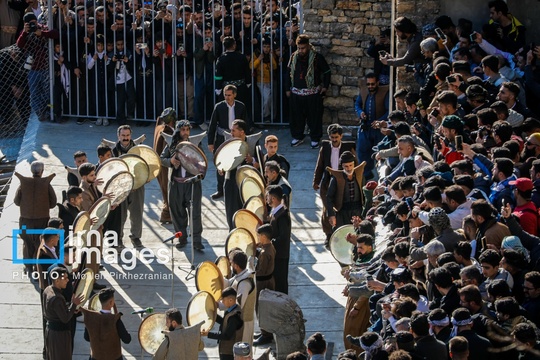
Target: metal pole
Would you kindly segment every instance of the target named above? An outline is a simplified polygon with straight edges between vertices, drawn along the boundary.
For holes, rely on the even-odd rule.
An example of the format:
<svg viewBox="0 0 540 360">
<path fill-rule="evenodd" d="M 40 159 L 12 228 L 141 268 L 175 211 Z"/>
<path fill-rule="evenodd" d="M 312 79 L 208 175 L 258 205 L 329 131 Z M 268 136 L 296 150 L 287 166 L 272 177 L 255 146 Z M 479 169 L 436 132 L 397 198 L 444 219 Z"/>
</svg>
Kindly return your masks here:
<svg viewBox="0 0 540 360">
<path fill-rule="evenodd" d="M 395 58 L 396 51 L 395 50 L 395 32 L 393 24 L 396 16 L 396 0 L 391 0 L 391 13 L 390 36 L 390 54 Z M 396 68 L 392 66 L 389 73 L 389 112 L 393 111 L 394 105 L 393 97 L 394 91 L 394 87 L 395 83 L 394 83 Z"/>
</svg>

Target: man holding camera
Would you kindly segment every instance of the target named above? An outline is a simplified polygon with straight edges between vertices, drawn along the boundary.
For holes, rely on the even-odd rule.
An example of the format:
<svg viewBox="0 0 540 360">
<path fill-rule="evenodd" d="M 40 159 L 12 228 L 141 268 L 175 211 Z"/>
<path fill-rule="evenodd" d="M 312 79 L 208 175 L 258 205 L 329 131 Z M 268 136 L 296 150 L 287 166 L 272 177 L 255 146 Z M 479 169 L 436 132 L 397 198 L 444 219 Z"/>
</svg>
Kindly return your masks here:
<svg viewBox="0 0 540 360">
<path fill-rule="evenodd" d="M 17 46 L 28 54 L 25 65 L 26 69 L 30 70 L 28 76 L 28 80 L 30 91 L 30 101 L 32 109 L 40 121 L 45 121 L 47 117 L 49 98 L 48 63 L 48 39 L 58 39 L 58 30 L 48 30 L 37 23 L 37 17 L 32 13 L 26 13 L 23 18 L 24 24 L 24 28 L 16 42 Z"/>
<path fill-rule="evenodd" d="M 366 161 L 366 166 L 364 169 L 364 175 L 368 181 L 374 176 L 371 173 L 375 166 L 375 162 L 371 156 L 373 152 L 372 148 L 380 142 L 384 136 L 376 126 L 372 123 L 376 120 L 386 120 L 388 116 L 389 102 L 388 86 L 379 86 L 379 81 L 377 77 L 374 73 L 368 73 L 365 80 L 360 82 L 360 93 L 357 97 L 355 103 L 355 111 L 358 117 L 360 125 L 357 137 L 356 150 L 359 163 Z"/>
</svg>

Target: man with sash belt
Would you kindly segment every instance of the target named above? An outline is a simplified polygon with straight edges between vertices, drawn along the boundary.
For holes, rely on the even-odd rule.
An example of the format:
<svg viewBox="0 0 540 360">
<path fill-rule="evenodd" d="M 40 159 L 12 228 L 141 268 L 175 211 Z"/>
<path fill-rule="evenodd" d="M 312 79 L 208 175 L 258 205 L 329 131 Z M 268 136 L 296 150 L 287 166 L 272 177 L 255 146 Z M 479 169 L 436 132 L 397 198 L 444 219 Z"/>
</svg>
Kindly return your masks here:
<svg viewBox="0 0 540 360">
<path fill-rule="evenodd" d="M 314 47 L 310 44 L 310 40 L 307 35 L 303 34 L 298 36 L 296 40 L 297 50 L 291 56 L 289 63 L 289 76 L 285 77 L 286 84 L 286 96 L 290 97 L 291 109 L 290 126 L 292 138 L 291 146 L 295 147 L 304 142 L 304 133 L 306 122 L 310 129 L 311 145 L 312 149 L 317 149 L 322 136 L 323 96 L 325 95 L 330 83 L 331 70 L 323 56 L 315 51 Z"/>
<path fill-rule="evenodd" d="M 170 107 L 163 110 L 162 114 L 157 119 L 154 134 L 154 150 L 158 154 L 162 154 L 163 151 L 166 145 L 165 139 L 161 135 L 162 132 L 168 135 L 172 135 L 174 131 L 174 126 L 176 119 L 176 111 Z M 168 223 L 172 222 L 169 208 L 168 197 L 168 168 L 162 165 L 161 170 L 157 178 L 163 198 L 163 207 L 160 216 L 160 222 L 164 223 Z"/>
<path fill-rule="evenodd" d="M 213 111 L 208 131 L 208 149 L 214 154 L 221 144 L 225 141 L 224 137 L 224 133 L 232 128 L 233 121 L 237 119 L 245 120 L 247 116 L 245 104 L 237 100 L 235 100 L 237 95 L 237 88 L 233 85 L 227 85 L 223 88 L 223 92 L 225 100 L 216 104 Z M 217 192 L 211 195 L 212 200 L 216 200 L 223 197 L 223 189 L 224 177 L 217 172 Z"/>
<path fill-rule="evenodd" d="M 131 336 L 127 330 L 121 319 L 122 313 L 119 313 L 115 307 L 115 301 L 114 296 L 115 290 L 111 288 L 107 288 L 101 290 L 98 294 L 102 309 L 98 312 L 81 308 L 84 314 L 84 322 L 86 327 L 84 333 L 84 339 L 90 343 L 90 356 L 89 360 L 95 360 L 104 359 L 119 360 L 123 359 L 121 341 L 128 345 L 131 341 Z M 114 315 L 112 312 L 113 308 L 115 311 Z"/>
<path fill-rule="evenodd" d="M 257 294 L 255 274 L 251 272 L 247 266 L 248 262 L 248 257 L 243 251 L 239 250 L 233 251 L 229 254 L 229 259 L 233 270 L 234 276 L 230 279 L 224 279 L 225 283 L 225 286 L 230 286 L 237 291 L 237 302 L 240 306 L 244 323 L 242 341 L 252 345 L 253 343 L 255 308 L 257 298 Z"/>
<path fill-rule="evenodd" d="M 123 240 L 123 230 L 127 216 L 128 209 L 129 210 L 130 224 L 130 230 L 131 234 L 129 236 L 134 247 L 142 249 L 143 245 L 140 239 L 142 235 L 142 228 L 145 191 L 144 186 L 130 192 L 128 197 L 120 206 L 122 210 L 122 233 L 118 236 L 120 244 Z M 121 125 L 117 131 L 118 141 L 116 145 L 113 149 L 113 156 L 118 157 L 127 153 L 135 144 L 131 138 L 132 132 L 130 125 Z"/>
<path fill-rule="evenodd" d="M 172 169 L 171 177 L 169 185 L 169 208 L 175 232 L 183 232 L 176 246 L 177 250 L 187 246 L 187 229 L 190 207 L 190 201 L 193 200 L 193 212 L 192 217 L 193 223 L 189 224 L 193 231 L 193 242 L 195 250 L 202 251 L 204 248 L 201 235 L 203 230 L 202 225 L 201 205 L 202 193 L 202 183 L 196 174 L 190 174 L 182 165 L 181 161 L 176 158 L 176 147 L 180 142 L 189 140 L 191 126 L 189 120 L 182 120 L 178 122 L 177 127 L 173 134 L 171 145 L 164 148 L 161 154 L 161 163 L 163 167 Z"/>
<path fill-rule="evenodd" d="M 66 288 L 67 284 L 69 280 L 67 270 L 59 267 L 50 270 L 50 276 L 52 280 L 52 285 L 48 286 L 43 292 L 43 312 L 44 316 L 47 321 L 46 336 L 46 351 L 47 359 L 52 360 L 72 360 L 72 351 L 71 332 L 69 323 L 75 312 L 78 305 L 82 302 L 84 295 L 75 296 L 75 293 L 68 305 L 62 293 L 62 289 Z"/>
<path fill-rule="evenodd" d="M 216 60 L 215 81 L 216 94 L 222 99 L 221 93 L 223 86 L 232 85 L 236 87 L 238 94 L 238 100 L 245 104 L 247 109 L 251 109 L 251 95 L 249 91 L 249 86 L 251 86 L 251 71 L 246 56 L 236 51 L 236 42 L 234 38 L 230 36 L 226 36 L 223 40 L 223 45 L 225 52 Z M 247 118 L 243 118 L 246 122 L 250 123 Z M 247 114 L 251 114 L 249 110 Z"/>
<path fill-rule="evenodd" d="M 322 229 L 326 236 L 324 245 L 327 246 L 330 238 L 333 232 L 328 220 L 326 205 L 326 196 L 331 176 L 326 169 L 329 167 L 335 170 L 341 170 L 340 156 L 347 150 L 355 155 L 355 143 L 351 141 L 342 141 L 343 135 L 343 128 L 338 124 L 331 124 L 326 130 L 331 141 L 325 140 L 322 141 L 314 174 L 313 182 L 312 186 L 315 191 L 320 190 L 320 195 L 323 205 L 323 210 L 321 219 Z"/>
</svg>

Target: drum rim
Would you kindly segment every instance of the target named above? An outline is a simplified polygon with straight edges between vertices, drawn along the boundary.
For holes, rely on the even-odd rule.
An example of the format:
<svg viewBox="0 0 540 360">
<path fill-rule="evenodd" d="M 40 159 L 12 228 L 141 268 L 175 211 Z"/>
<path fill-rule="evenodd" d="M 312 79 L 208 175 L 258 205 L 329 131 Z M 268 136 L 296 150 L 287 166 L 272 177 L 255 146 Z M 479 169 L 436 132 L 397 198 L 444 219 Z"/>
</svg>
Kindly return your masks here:
<svg viewBox="0 0 540 360">
<path fill-rule="evenodd" d="M 335 230 L 329 240 L 329 246 L 330 252 L 334 258 L 339 264 L 344 265 L 351 265 L 353 264 L 352 255 L 351 257 L 351 261 L 348 263 L 344 263 L 340 261 L 334 253 L 333 249 L 333 245 L 336 241 L 332 241 L 335 237 L 334 235 L 339 231 L 345 228 L 351 228 L 354 232 L 354 226 L 351 224 L 345 224 Z M 351 245 L 351 249 L 353 247 L 352 243 Z"/>
<path fill-rule="evenodd" d="M 232 230 L 231 230 L 227 236 L 225 243 L 225 251 L 227 255 L 231 249 L 228 249 L 229 241 L 233 233 L 233 232 L 242 230 L 249 234 L 252 242 L 253 250 L 253 254 L 247 256 L 253 256 L 255 252 L 256 246 L 256 242 L 254 238 L 253 234 L 250 230 L 243 227 L 238 227 Z"/>
<path fill-rule="evenodd" d="M 120 162 L 124 164 L 126 167 L 127 171 L 129 171 L 129 167 L 126 162 L 119 157 L 113 157 L 106 160 L 102 163 L 100 165 L 96 172 L 96 179 L 100 178 L 99 177 L 100 172 L 105 171 L 102 169 L 106 169 L 107 164 L 112 163 Z M 96 189 L 101 192 L 103 193 L 103 191 L 106 185 L 105 181 L 102 185 L 96 185 Z M 115 175 L 117 174 L 113 174 L 113 176 Z M 110 180 L 112 177 L 108 179 Z"/>
<path fill-rule="evenodd" d="M 262 195 L 264 195 L 264 188 L 265 187 L 261 188 L 260 184 L 257 180 L 252 177 L 247 177 L 243 179 L 240 187 L 240 191 L 241 199 L 244 204 L 252 197 Z M 248 199 L 244 199 L 244 192 L 243 190 L 244 184 L 248 184 L 246 183 L 251 182 L 257 185 L 258 189 L 260 190 L 260 194 L 258 195 L 250 195 Z"/>
<path fill-rule="evenodd" d="M 208 170 L 208 161 L 206 156 L 202 150 L 199 147 L 188 141 L 181 141 L 177 146 L 175 150 L 175 152 L 179 152 L 179 148 L 180 146 L 185 147 L 187 147 L 195 149 L 198 154 L 201 155 L 206 165 L 204 173 L 200 174 L 204 177 L 205 177 Z M 197 175 L 199 174 L 195 174 L 193 175 Z"/>
<path fill-rule="evenodd" d="M 164 326 L 163 330 L 166 330 L 166 317 L 165 313 L 152 313 L 142 320 L 142 322 L 140 323 L 137 335 L 141 348 L 149 354 L 154 355 L 155 353 L 156 352 L 152 353 L 143 345 L 143 343 L 141 340 L 141 330 L 144 323 L 155 315 L 162 316 L 164 321 Z M 165 338 L 165 336 L 163 333 L 163 338 Z"/>
<path fill-rule="evenodd" d="M 223 275 L 220 270 L 214 262 L 207 260 L 202 262 L 197 266 L 195 273 L 195 283 L 197 291 L 207 291 L 205 290 L 201 290 L 199 282 L 198 276 L 197 276 L 201 268 L 205 266 L 209 266 L 217 271 L 220 281 L 221 287 L 222 288 L 217 290 L 218 294 L 215 295 L 221 297 L 221 294 L 224 289 L 224 286 Z M 216 298 L 213 294 L 209 292 L 214 298 L 216 302 L 220 300 L 219 297 L 217 300 Z"/>
<path fill-rule="evenodd" d="M 129 149 L 127 153 L 142 156 L 137 153 L 138 149 L 144 148 L 145 150 L 149 151 L 149 153 L 153 154 L 155 159 L 157 159 L 157 172 L 154 176 L 154 171 L 149 170 L 149 176 L 147 182 L 147 183 L 153 180 L 158 177 L 161 170 L 161 159 L 159 155 L 153 148 L 147 145 L 143 144 L 139 144 L 134 146 Z M 145 160 L 147 163 L 150 169 L 150 164 Z"/>
<path fill-rule="evenodd" d="M 223 169 L 218 169 L 217 166 L 218 166 L 216 162 L 218 158 L 219 154 L 222 150 L 224 148 L 228 145 L 234 142 L 239 142 L 243 143 L 246 149 L 246 153 L 249 152 L 249 146 L 247 142 L 238 138 L 232 138 L 223 142 L 218 148 L 215 152 L 214 157 L 214 164 L 219 171 Z M 236 167 L 234 166 L 227 170 L 223 170 L 224 171 L 228 171 L 234 168 Z M 241 164 L 241 162 L 237 165 L 236 166 L 237 166 Z"/>
<path fill-rule="evenodd" d="M 103 194 L 107 194 L 106 190 L 109 185 L 109 183 L 118 177 L 125 174 L 129 174 L 131 178 L 131 187 L 129 191 L 125 192 L 129 194 L 133 189 L 134 182 L 134 178 L 132 174 L 128 171 L 121 171 L 111 177 L 105 186 Z M 115 193 L 115 197 L 111 202 L 112 206 L 116 205 L 120 205 L 126 199 L 123 199 L 120 203 L 116 204 L 116 199 L 118 198 Z"/>
<path fill-rule="evenodd" d="M 256 177 L 252 176 L 246 175 L 242 181 L 246 178 L 256 178 L 254 179 L 260 183 L 258 184 L 263 186 L 262 187 L 264 190 L 266 187 L 266 181 L 259 171 L 254 167 L 251 165 L 243 165 L 239 167 L 238 168 L 236 176 L 236 180 L 238 187 L 240 187 L 242 182 L 239 183 L 239 177 L 243 175 L 244 172 L 252 171 L 258 175 Z"/>
<path fill-rule="evenodd" d="M 192 303 L 192 299 L 193 300 L 197 297 L 202 295 L 203 294 L 207 294 L 210 298 L 214 299 L 213 295 L 207 291 L 201 290 L 193 294 L 187 304 L 186 313 L 186 321 L 188 326 L 196 325 L 190 322 L 189 317 L 189 311 L 191 307 Z M 215 316 L 213 320 L 212 318 L 212 323 L 208 330 L 212 329 L 216 321 Z M 217 307 L 215 301 L 213 302 L 214 308 L 214 314 L 217 315 Z"/>
<path fill-rule="evenodd" d="M 147 171 L 148 175 L 146 181 L 141 185 L 137 187 L 135 187 L 135 176 L 136 175 L 132 174 L 134 178 L 134 185 L 133 190 L 135 190 L 143 186 L 150 181 L 147 180 L 150 178 L 150 167 L 144 158 L 137 154 L 131 153 L 125 153 L 127 154 L 122 154 L 119 158 L 123 160 L 128 166 L 129 172 L 131 173 L 129 165 L 124 159 L 127 158 L 136 158 L 142 160 L 142 161 L 146 166 Z"/>
<path fill-rule="evenodd" d="M 112 205 L 111 201 L 107 198 L 106 197 L 102 197 L 97 200 L 94 203 L 88 211 L 89 216 L 91 221 L 92 217 L 92 212 L 99 207 L 101 203 L 105 203 L 105 202 L 109 203 L 108 211 L 107 212 L 107 217 L 110 212 Z M 96 230 L 106 221 L 106 217 L 102 220 L 98 217 L 99 220 L 96 224 L 90 225 L 90 230 Z"/>
</svg>

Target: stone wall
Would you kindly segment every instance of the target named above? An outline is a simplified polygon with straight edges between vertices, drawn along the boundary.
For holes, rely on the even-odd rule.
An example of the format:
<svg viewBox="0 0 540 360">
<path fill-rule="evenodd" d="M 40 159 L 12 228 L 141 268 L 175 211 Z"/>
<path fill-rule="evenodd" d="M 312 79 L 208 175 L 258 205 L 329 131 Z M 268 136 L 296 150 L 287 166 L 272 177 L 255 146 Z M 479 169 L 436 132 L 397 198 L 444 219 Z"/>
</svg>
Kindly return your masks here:
<svg viewBox="0 0 540 360">
<path fill-rule="evenodd" d="M 323 119 L 325 123 L 338 123 L 348 125 L 356 124 L 356 116 L 354 112 L 354 98 L 358 93 L 358 82 L 365 74 L 373 69 L 373 59 L 365 54 L 372 39 L 378 37 L 381 31 L 390 27 L 391 23 L 391 0 L 355 0 L 351 1 L 331 0 L 303 0 L 304 16 L 304 31 L 310 36 L 315 47 L 324 55 L 332 70 L 331 85 L 328 95 L 324 100 L 325 110 Z M 434 20 L 439 10 L 439 0 L 397 0 L 397 16 L 408 16 L 418 24 L 423 24 Z M 409 83 L 408 78 L 403 78 L 403 83 Z M 400 82 L 402 76 L 400 72 L 399 78 Z"/>
</svg>

